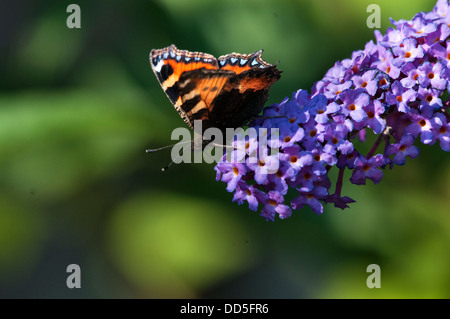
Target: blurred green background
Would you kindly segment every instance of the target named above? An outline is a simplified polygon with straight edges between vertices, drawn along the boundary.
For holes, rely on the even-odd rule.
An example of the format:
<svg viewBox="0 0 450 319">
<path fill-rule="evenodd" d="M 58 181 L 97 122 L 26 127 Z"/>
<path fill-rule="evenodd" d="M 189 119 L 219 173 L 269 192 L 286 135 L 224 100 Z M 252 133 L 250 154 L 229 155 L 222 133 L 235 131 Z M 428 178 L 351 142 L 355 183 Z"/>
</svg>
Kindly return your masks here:
<svg viewBox="0 0 450 319">
<path fill-rule="evenodd" d="M 366 27 L 366 8 L 373 0 L 237 1 L 77 1 L 81 8 L 82 29 L 68 29 L 66 7 L 74 1 L 1 1 L 0 8 L 0 298 L 372 298 L 450 298 L 450 156 L 436 145 L 423 147 L 419 158 L 386 173 L 380 185 L 360 186 L 344 183 L 344 193 L 358 200 L 345 212 L 326 205 L 324 215 L 318 216 L 309 209 L 295 211 L 290 219 L 267 222 L 246 206 L 233 203 L 224 183 L 215 181 L 214 165 L 186 164 L 173 166 L 166 174 L 160 171 L 170 160 L 170 150 L 147 155 L 144 150 L 169 144 L 172 129 L 185 126 L 159 86 L 148 62 L 149 50 L 175 44 L 182 49 L 207 52 L 217 56 L 235 51 L 247 53 L 264 48 L 263 58 L 270 63 L 278 62 L 283 76 L 272 89 L 269 103 L 276 103 L 300 88 L 309 90 L 337 60 L 346 58 L 374 37 L 373 30 Z M 376 1 L 381 9 L 382 33 L 390 26 L 389 19 L 410 19 L 418 11 L 430 11 L 436 1 Z M 67 289 L 68 264 L 78 264 L 81 268 L 81 289 Z M 378 264 L 381 268 L 381 289 L 367 289 L 368 264 Z"/>
</svg>

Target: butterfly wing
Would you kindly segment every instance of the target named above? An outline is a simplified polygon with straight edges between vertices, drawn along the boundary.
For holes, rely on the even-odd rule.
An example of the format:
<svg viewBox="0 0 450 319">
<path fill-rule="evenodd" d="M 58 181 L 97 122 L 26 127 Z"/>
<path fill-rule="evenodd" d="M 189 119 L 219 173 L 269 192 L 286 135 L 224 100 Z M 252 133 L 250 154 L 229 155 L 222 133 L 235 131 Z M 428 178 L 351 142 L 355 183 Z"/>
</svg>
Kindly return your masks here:
<svg viewBox="0 0 450 319">
<path fill-rule="evenodd" d="M 192 128 L 191 122 L 186 112 L 181 108 L 182 102 L 178 88 L 180 76 L 185 73 L 193 70 L 202 69 L 218 69 L 218 64 L 216 58 L 212 55 L 200 52 L 192 52 L 185 50 L 178 50 L 174 45 L 162 49 L 152 50 L 150 53 L 150 63 L 159 83 L 167 96 L 185 122 Z"/>
<path fill-rule="evenodd" d="M 223 93 L 225 87 L 229 86 L 230 80 L 236 76 L 233 71 L 225 70 L 213 70 L 201 68 L 196 70 L 186 72 L 182 74 L 176 86 L 179 94 L 179 97 L 176 103 L 187 117 L 189 122 L 188 125 L 192 128 L 194 120 L 199 120 L 203 121 L 203 129 L 213 126 L 209 124 L 210 117 L 217 105 L 214 101 Z"/>
<path fill-rule="evenodd" d="M 237 127 L 244 123 L 250 118 L 258 114 L 263 107 L 268 97 L 268 91 L 271 85 L 279 79 L 281 72 L 276 67 L 262 60 L 261 56 L 262 50 L 249 54 L 232 53 L 218 58 L 206 53 L 179 50 L 172 45 L 166 48 L 151 51 L 150 60 L 152 68 L 162 88 L 184 121 L 192 128 L 194 120 L 202 120 L 203 131 L 209 127 L 217 127 L 221 129 L 228 127 Z"/>
</svg>

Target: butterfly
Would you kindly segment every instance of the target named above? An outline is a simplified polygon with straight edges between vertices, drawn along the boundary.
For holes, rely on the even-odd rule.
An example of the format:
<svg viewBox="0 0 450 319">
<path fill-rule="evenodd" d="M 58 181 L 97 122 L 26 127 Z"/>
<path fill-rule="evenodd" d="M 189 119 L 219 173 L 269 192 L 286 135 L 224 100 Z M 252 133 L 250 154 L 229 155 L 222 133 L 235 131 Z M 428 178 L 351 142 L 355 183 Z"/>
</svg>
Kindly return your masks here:
<svg viewBox="0 0 450 319">
<path fill-rule="evenodd" d="M 175 44 L 162 49 L 153 49 L 150 53 L 150 64 L 164 92 L 187 125 L 194 129 L 194 120 L 202 120 L 202 131 L 214 127 L 223 131 L 227 128 L 239 128 L 261 112 L 268 97 L 270 87 L 280 78 L 281 72 L 275 65 L 267 63 L 261 58 L 262 50 L 249 54 L 231 53 L 217 58 L 210 54 L 177 49 Z"/>
</svg>

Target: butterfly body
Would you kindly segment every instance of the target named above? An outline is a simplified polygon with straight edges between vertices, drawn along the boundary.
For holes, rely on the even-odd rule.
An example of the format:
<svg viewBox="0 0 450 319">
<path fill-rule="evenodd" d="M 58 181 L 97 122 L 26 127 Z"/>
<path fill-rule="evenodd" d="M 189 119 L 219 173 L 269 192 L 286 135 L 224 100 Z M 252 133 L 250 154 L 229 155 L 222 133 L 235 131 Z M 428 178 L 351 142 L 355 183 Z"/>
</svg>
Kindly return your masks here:
<svg viewBox="0 0 450 319">
<path fill-rule="evenodd" d="M 162 88 L 180 115 L 189 127 L 193 128 L 194 120 L 202 120 L 202 131 L 213 126 L 222 130 L 229 128 L 238 128 L 260 113 L 268 97 L 270 87 L 280 78 L 281 72 L 273 65 L 262 60 L 261 56 L 262 50 L 249 54 L 232 53 L 218 58 L 206 53 L 179 50 L 173 45 L 162 49 L 152 50 L 150 54 L 150 64 Z"/>
</svg>

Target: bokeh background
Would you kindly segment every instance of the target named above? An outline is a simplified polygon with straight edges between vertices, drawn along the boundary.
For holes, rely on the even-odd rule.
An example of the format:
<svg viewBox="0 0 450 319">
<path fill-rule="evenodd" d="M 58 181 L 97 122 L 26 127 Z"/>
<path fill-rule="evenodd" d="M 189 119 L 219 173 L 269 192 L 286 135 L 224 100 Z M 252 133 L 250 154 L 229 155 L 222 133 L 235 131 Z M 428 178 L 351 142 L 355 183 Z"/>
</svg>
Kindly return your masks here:
<svg viewBox="0 0 450 319">
<path fill-rule="evenodd" d="M 438 145 L 421 147 L 421 156 L 391 171 L 387 170 L 381 184 L 361 186 L 344 183 L 344 193 L 358 201 L 343 211 L 327 205 L 320 217 L 307 208 L 295 212 L 290 219 L 268 222 L 244 205 L 232 203 L 223 183 L 215 181 L 214 165 L 205 164 L 175 165 L 165 174 L 160 171 L 170 160 L 170 150 L 147 155 L 144 150 L 169 144 L 172 129 L 185 126 L 159 86 L 148 62 L 149 50 L 174 44 L 183 49 L 208 52 L 217 56 L 235 51 L 247 53 L 264 48 L 263 59 L 273 63 L 278 61 L 283 76 L 272 88 L 269 103 L 276 103 L 300 88 L 309 90 L 337 60 L 347 58 L 375 36 L 366 25 L 366 7 L 375 2 L 381 7 L 381 33 L 390 26 L 389 19 L 411 19 L 416 12 L 432 10 L 435 0 L 374 1 L 370 0 L 241 1 L 169 0 L 151 1 L 16 1 L 0 2 L 0 298 L 450 298 L 450 154 L 441 151 Z M 68 29 L 66 7 L 73 2 L 81 6 L 82 29 Z M 68 264 L 78 264 L 81 268 L 81 289 L 67 289 Z M 368 264 L 378 264 L 381 268 L 381 289 L 367 289 Z"/>
</svg>

